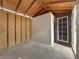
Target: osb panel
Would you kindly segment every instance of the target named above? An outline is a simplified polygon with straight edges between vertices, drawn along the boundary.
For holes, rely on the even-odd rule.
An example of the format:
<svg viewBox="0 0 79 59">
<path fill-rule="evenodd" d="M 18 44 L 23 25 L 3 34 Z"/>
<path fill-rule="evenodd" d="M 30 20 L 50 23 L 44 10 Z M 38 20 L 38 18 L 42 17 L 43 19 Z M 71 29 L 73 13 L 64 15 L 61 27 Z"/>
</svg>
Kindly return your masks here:
<svg viewBox="0 0 79 59">
<path fill-rule="evenodd" d="M 15 14 L 9 13 L 8 18 L 8 45 L 10 46 L 14 46 L 15 44 Z"/>
<path fill-rule="evenodd" d="M 26 40 L 26 32 L 25 23 L 26 25 L 25 21 L 26 21 L 25 17 L 22 17 L 22 42 L 25 42 Z"/>
<path fill-rule="evenodd" d="M 15 10 L 16 9 L 18 4 L 20 0 L 3 0 L 3 7 L 13 10 Z"/>
<path fill-rule="evenodd" d="M 26 30 L 27 36 L 27 40 L 30 40 L 31 38 L 32 33 L 31 31 L 32 27 L 31 29 L 31 23 L 32 25 L 31 19 L 27 18 L 26 19 Z"/>
<path fill-rule="evenodd" d="M 0 50 L 4 48 L 7 48 L 7 13 L 0 11 L 0 19 L 1 23 L 0 24 L 1 24 L 0 33 Z"/>
<path fill-rule="evenodd" d="M 16 15 L 16 44 L 20 44 L 21 42 L 21 16 Z"/>
</svg>

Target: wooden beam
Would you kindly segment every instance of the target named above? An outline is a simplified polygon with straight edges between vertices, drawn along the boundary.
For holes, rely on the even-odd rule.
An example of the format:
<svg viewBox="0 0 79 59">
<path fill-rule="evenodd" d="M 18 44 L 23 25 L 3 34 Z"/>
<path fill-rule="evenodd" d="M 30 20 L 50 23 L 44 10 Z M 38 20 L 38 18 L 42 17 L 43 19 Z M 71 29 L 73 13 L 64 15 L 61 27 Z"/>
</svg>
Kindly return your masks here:
<svg viewBox="0 0 79 59">
<path fill-rule="evenodd" d="M 3 7 L 3 0 L 0 0 L 0 6 Z"/>
<path fill-rule="evenodd" d="M 39 15 L 39 14 L 43 9 L 39 10 L 38 11 L 34 16 L 34 17 Z"/>
<path fill-rule="evenodd" d="M 50 4 L 54 4 L 63 3 L 72 2 L 76 2 L 76 0 L 58 0 L 54 1 L 56 0 L 52 1 L 54 0 L 51 1 L 43 4 L 45 5 Z"/>
<path fill-rule="evenodd" d="M 47 6 L 44 6 L 41 2 L 41 0 L 38 0 L 39 5 L 46 11 L 44 12 L 49 12 L 49 10 L 45 7 Z"/>
<path fill-rule="evenodd" d="M 42 10 L 41 6 L 38 10 L 38 7 L 36 10 L 38 11 L 34 12 L 33 11 L 33 16 L 37 16 L 37 15 L 41 10 L 42 12 Z"/>
<path fill-rule="evenodd" d="M 42 4 L 40 0 L 38 0 L 39 5 L 44 8 L 44 11 L 45 9 L 48 13 L 50 11 Z"/>
<path fill-rule="evenodd" d="M 45 10 L 48 11 L 40 2 L 40 0 L 37 0 L 38 4 Z"/>
<path fill-rule="evenodd" d="M 58 14 L 63 13 L 69 13 L 73 11 L 69 10 L 71 11 L 67 11 L 61 10 L 63 11 L 50 11 L 54 13 L 60 13 Z"/>
<path fill-rule="evenodd" d="M 17 6 L 15 11 L 17 12 L 17 10 L 19 7 L 22 1 L 23 0 L 20 0 Z"/>
<path fill-rule="evenodd" d="M 36 1 L 37 0 L 34 0 L 30 5 L 27 10 L 26 10 L 24 14 L 26 14 L 26 13 Z"/>
<path fill-rule="evenodd" d="M 56 16 L 54 17 L 56 17 L 60 16 L 58 17 L 62 16 L 66 16 L 72 13 L 64 13 L 66 14 L 60 13 L 61 14 L 52 13 Z"/>
<path fill-rule="evenodd" d="M 3 0 L 0 0 L 0 7 L 1 5 L 1 1 Z"/>
<path fill-rule="evenodd" d="M 38 15 L 41 15 L 47 12 L 46 10 L 43 10 L 39 12 Z"/>
<path fill-rule="evenodd" d="M 71 11 L 73 9 L 51 9 L 48 11 L 63 11 L 61 10 L 66 11 Z"/>
</svg>

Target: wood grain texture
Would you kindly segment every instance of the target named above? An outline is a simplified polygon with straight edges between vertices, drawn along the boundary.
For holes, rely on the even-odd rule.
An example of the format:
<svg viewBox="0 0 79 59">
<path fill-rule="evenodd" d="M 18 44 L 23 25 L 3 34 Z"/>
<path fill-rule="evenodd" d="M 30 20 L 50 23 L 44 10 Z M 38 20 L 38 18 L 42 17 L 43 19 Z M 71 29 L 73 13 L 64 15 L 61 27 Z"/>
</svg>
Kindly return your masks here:
<svg viewBox="0 0 79 59">
<path fill-rule="evenodd" d="M 8 16 L 8 45 L 10 46 L 14 46 L 15 44 L 15 14 L 9 13 Z"/>
<path fill-rule="evenodd" d="M 16 16 L 16 44 L 20 44 L 21 42 L 21 16 L 17 15 Z"/>
<path fill-rule="evenodd" d="M 46 5 L 47 4 L 53 4 L 64 3 L 76 1 L 77 0 L 40 0 L 41 3 Z"/>
<path fill-rule="evenodd" d="M 73 8 L 76 3 L 76 0 L 0 0 L 0 6 L 2 6 L 3 7 L 14 11 L 17 12 L 31 16 L 38 16 L 38 14 L 40 11 L 41 9 L 41 11 L 45 10 L 45 11 L 54 13 L 55 16 L 59 15 L 60 13 L 60 15 L 64 14 L 64 11 L 66 15 L 67 14 L 71 12 Z M 69 10 L 65 12 L 65 11 L 62 10 Z M 57 11 L 60 10 L 62 11 Z M 77 1 L 77 3 L 78 3 L 78 2 Z M 42 8 L 43 8 L 43 9 L 42 10 Z M 44 14 L 44 13 L 43 12 L 43 14 Z"/>
<path fill-rule="evenodd" d="M 16 10 L 16 8 L 20 0 L 3 0 L 3 7 L 7 8 L 11 10 Z"/>
<path fill-rule="evenodd" d="M 0 19 L 1 23 L 0 26 L 1 24 L 0 33 L 0 50 L 6 48 L 7 48 L 7 13 L 5 12 L 0 11 Z"/>
<path fill-rule="evenodd" d="M 24 25 L 26 25 L 25 21 L 26 21 L 25 17 L 22 17 L 22 42 L 26 42 L 26 26 Z"/>
<path fill-rule="evenodd" d="M 1 2 L 3 1 L 0 0 L 0 7 L 2 3 Z"/>
<path fill-rule="evenodd" d="M 2 21 L 0 17 L 0 31 L 2 27 L 1 21 Z M 0 12 L 1 13 L 1 9 Z M 1 14 L 0 15 L 1 18 Z"/>
<path fill-rule="evenodd" d="M 17 10 L 18 12 L 23 13 L 25 12 L 29 5 L 28 1 L 26 0 L 22 0 Z M 27 6 L 27 7 L 26 8 L 26 6 Z"/>
<path fill-rule="evenodd" d="M 8 47 L 15 46 L 13 45 L 21 44 L 23 41 L 23 43 L 26 42 L 26 41 L 31 39 L 31 19 L 23 17 L 22 16 L 16 15 L 12 13 L 8 13 L 4 11 L 0 10 L 0 50 L 3 49 L 4 49 Z"/>
<path fill-rule="evenodd" d="M 27 15 L 34 16 L 32 15 L 36 13 L 34 12 L 37 12 L 41 7 L 36 0 L 32 5 L 26 12 Z"/>
<path fill-rule="evenodd" d="M 32 33 L 31 30 L 32 29 L 31 26 L 32 22 L 31 24 L 31 19 L 27 18 L 26 17 L 27 22 L 26 20 L 26 24 L 27 36 L 27 40 L 30 40 L 31 38 Z"/>
</svg>

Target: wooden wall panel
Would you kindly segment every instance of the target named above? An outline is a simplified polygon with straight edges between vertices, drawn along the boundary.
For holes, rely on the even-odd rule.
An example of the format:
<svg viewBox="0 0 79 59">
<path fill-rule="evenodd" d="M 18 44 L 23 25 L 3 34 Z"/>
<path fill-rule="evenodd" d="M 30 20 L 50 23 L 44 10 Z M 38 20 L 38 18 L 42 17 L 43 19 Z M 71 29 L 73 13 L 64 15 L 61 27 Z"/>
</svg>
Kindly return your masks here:
<svg viewBox="0 0 79 59">
<path fill-rule="evenodd" d="M 7 48 L 7 30 L 6 29 L 1 31 L 2 32 L 1 36 L 2 34 L 1 38 L 0 43 L 0 48 L 2 49 Z"/>
<path fill-rule="evenodd" d="M 21 16 L 16 15 L 16 44 L 20 44 L 21 42 Z"/>
<path fill-rule="evenodd" d="M 31 34 L 32 36 L 31 31 L 31 22 L 32 24 L 31 19 L 27 18 L 26 17 L 27 22 L 26 20 L 26 28 L 27 32 L 26 30 L 27 34 L 27 40 L 30 40 L 31 38 Z"/>
<path fill-rule="evenodd" d="M 7 29 L 7 13 L 3 12 L 0 13 L 1 15 L 1 19 L 2 29 Z"/>
<path fill-rule="evenodd" d="M 14 46 L 15 45 L 23 43 L 21 42 L 26 42 L 26 41 L 31 39 L 31 19 L 23 17 L 23 16 L 16 15 L 11 13 L 8 13 L 4 11 L 0 10 L 0 49 L 1 51 L 4 47 L 4 49 L 8 47 Z"/>
<path fill-rule="evenodd" d="M 26 40 L 26 34 L 25 31 L 26 33 L 25 23 L 26 25 L 25 21 L 26 21 L 25 17 L 22 17 L 22 42 L 25 42 Z"/>
<path fill-rule="evenodd" d="M 0 36 L 0 49 L 7 48 L 7 13 L 5 12 L 0 11 L 0 19 L 1 23 Z"/>
<path fill-rule="evenodd" d="M 15 45 L 15 14 L 9 13 L 8 16 L 8 45 L 11 46 Z"/>
<path fill-rule="evenodd" d="M 2 26 L 1 21 L 2 21 L 1 18 L 1 14 L 0 15 L 0 31 Z M 1 11 L 0 12 L 1 13 Z"/>
</svg>

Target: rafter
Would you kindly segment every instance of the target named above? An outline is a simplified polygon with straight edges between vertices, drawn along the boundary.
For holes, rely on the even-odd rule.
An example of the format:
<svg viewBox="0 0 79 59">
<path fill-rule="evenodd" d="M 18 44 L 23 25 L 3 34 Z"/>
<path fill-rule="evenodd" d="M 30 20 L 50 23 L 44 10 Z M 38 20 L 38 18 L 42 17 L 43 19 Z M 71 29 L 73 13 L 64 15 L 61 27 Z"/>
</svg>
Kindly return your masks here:
<svg viewBox="0 0 79 59">
<path fill-rule="evenodd" d="M 0 0 L 0 5 L 2 8 L 3 4 L 3 0 Z"/>
<path fill-rule="evenodd" d="M 0 7 L 1 5 L 1 0 L 0 1 Z"/>
<path fill-rule="evenodd" d="M 20 0 L 17 6 L 15 11 L 17 12 L 17 10 L 19 7 L 22 1 L 23 0 Z"/>
<path fill-rule="evenodd" d="M 46 8 L 47 7 L 43 5 L 40 0 L 38 0 L 39 5 L 44 8 L 44 11 L 45 9 L 48 13 L 50 11 Z"/>
<path fill-rule="evenodd" d="M 42 13 L 43 8 L 39 9 L 38 12 L 33 16 L 37 16 L 41 11 Z"/>
<path fill-rule="evenodd" d="M 17 1 L 9 0 L 0 0 L 0 6 L 3 7 L 4 7 L 11 10 L 21 13 L 25 15 L 28 14 L 29 16 L 33 15 L 31 16 L 37 16 L 41 14 L 43 14 L 47 12 L 52 12 L 56 14 L 58 13 L 59 14 L 66 13 L 64 14 L 69 13 L 72 11 L 72 10 L 75 4 L 76 0 L 24 0 L 24 3 L 23 0 L 15 0 Z M 3 2 L 2 3 L 2 1 L 3 1 Z M 43 9 L 40 9 L 41 8 Z"/>
<path fill-rule="evenodd" d="M 63 13 L 69 13 L 73 11 L 69 10 L 71 11 L 67 10 L 69 11 L 65 10 L 60 10 L 62 11 L 49 11 L 51 12 L 60 14 Z"/>
<path fill-rule="evenodd" d="M 46 10 L 43 10 L 41 11 L 36 15 L 41 15 L 47 12 Z"/>
<path fill-rule="evenodd" d="M 24 14 L 26 14 L 26 13 L 36 1 L 37 0 L 34 0 L 29 6 L 27 10 L 26 10 Z"/>
<path fill-rule="evenodd" d="M 54 0 L 49 1 L 51 2 L 43 3 L 45 5 L 49 4 L 53 4 L 64 3 L 71 2 L 75 2 L 77 0 L 55 0 L 57 1 Z"/>
<path fill-rule="evenodd" d="M 45 10 L 48 11 L 40 2 L 40 0 L 37 0 L 38 4 Z"/>
<path fill-rule="evenodd" d="M 65 14 L 61 13 L 59 14 L 57 13 L 52 13 L 56 16 L 55 17 L 65 16 L 70 14 L 72 13 L 63 13 Z"/>
</svg>

